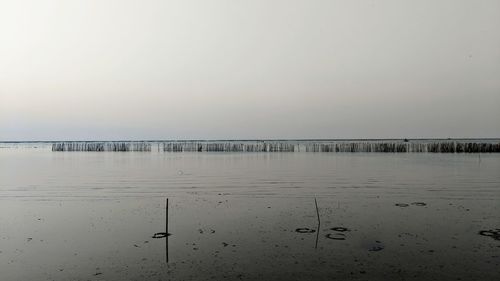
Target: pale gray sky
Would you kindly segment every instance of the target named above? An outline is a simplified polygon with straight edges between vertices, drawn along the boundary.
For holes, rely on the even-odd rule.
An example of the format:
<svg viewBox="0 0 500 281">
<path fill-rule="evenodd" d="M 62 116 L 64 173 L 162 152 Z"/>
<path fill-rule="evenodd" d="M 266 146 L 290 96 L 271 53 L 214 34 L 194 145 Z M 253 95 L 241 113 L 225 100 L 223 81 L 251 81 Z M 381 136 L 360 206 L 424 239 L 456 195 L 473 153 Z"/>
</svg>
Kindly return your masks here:
<svg viewBox="0 0 500 281">
<path fill-rule="evenodd" d="M 226 0 L 132 1 L 117 0 L 75 1 L 13 0 L 0 2 L 0 140 L 164 139 L 263 138 L 363 138 L 420 137 L 500 137 L 500 0 L 367 0 L 363 1 L 307 0 Z"/>
</svg>

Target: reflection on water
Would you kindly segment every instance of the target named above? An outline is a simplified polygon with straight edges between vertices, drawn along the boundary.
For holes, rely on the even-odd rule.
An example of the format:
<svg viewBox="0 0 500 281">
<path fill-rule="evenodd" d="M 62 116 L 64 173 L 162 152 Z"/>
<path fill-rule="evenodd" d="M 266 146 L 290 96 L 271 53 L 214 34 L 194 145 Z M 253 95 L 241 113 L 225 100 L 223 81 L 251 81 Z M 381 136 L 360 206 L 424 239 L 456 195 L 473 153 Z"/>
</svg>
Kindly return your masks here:
<svg viewBox="0 0 500 281">
<path fill-rule="evenodd" d="M 176 154 L 132 153 L 52 153 L 47 150 L 0 150 L 0 280 L 333 280 L 497 280 L 500 276 L 500 242 L 496 233 L 500 227 L 500 156 L 491 154 L 477 155 L 384 154 L 260 153 L 180 153 Z M 155 233 L 172 233 L 164 239 L 151 238 Z"/>
</svg>

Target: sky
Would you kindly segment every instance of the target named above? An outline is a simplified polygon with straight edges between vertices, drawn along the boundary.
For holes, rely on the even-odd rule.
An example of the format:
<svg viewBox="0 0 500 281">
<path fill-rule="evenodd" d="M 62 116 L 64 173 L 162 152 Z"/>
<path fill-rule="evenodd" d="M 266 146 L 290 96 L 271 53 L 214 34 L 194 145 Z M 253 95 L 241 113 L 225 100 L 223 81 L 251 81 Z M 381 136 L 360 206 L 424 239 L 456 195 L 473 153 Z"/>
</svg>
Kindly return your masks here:
<svg viewBox="0 0 500 281">
<path fill-rule="evenodd" d="M 500 0 L 251 0 L 195 0 L 163 1 L 97 0 L 75 1 L 17 0 L 0 2 L 0 140 L 105 140 L 196 139 L 357 138 L 397 138 L 500 137 Z"/>
</svg>

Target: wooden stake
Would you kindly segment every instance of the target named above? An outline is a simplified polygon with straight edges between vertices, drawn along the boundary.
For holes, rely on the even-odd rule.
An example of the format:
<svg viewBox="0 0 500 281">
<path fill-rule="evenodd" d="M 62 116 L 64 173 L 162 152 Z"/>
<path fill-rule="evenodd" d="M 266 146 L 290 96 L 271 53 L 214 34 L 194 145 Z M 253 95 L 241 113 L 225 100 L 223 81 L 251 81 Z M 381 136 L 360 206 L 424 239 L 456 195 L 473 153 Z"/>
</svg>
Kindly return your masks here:
<svg viewBox="0 0 500 281">
<path fill-rule="evenodd" d="M 169 200 L 170 199 L 166 198 L 166 204 L 165 209 L 166 215 L 166 219 L 165 223 L 166 223 L 165 227 L 165 231 L 166 249 L 166 263 L 170 262 L 169 261 L 169 257 L 168 242 L 169 237 L 168 228 L 168 204 Z"/>
<path fill-rule="evenodd" d="M 168 197 L 165 201 L 165 235 L 169 236 L 168 235 Z"/>
</svg>

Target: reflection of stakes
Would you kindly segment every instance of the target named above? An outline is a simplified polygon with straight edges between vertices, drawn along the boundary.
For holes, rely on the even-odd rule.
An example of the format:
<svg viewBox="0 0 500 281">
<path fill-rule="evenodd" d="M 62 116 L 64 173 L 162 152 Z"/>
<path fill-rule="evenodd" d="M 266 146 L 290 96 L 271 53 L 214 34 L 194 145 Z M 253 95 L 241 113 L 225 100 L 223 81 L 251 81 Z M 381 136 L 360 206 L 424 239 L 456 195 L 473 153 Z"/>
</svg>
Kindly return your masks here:
<svg viewBox="0 0 500 281">
<path fill-rule="evenodd" d="M 166 238 L 165 236 L 166 242 L 166 263 L 170 262 L 169 261 L 168 248 L 168 240 L 169 236 L 168 227 L 168 203 L 169 199 L 167 197 L 166 200 L 166 204 L 165 208 L 166 216 L 166 221 L 165 230 Z"/>
<path fill-rule="evenodd" d="M 315 246 L 315 249 L 317 249 L 319 235 L 320 227 L 320 218 L 319 213 L 318 206 L 316 198 L 315 199 L 315 203 L 317 215 L 318 222 L 317 231 Z"/>
</svg>

